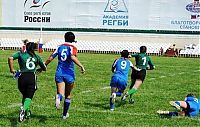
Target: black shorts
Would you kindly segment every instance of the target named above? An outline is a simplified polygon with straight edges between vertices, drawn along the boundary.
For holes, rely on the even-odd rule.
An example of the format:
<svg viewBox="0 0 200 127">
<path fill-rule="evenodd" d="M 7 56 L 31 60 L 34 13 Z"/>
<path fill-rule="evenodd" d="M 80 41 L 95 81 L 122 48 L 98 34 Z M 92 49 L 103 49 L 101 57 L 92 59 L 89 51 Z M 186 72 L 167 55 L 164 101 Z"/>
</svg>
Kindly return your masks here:
<svg viewBox="0 0 200 127">
<path fill-rule="evenodd" d="M 23 97 L 24 98 L 28 98 L 32 99 L 36 90 L 37 90 L 36 77 L 35 73 L 33 72 L 25 72 L 21 74 L 21 75 L 18 79 L 18 88 L 21 93 L 22 93 Z"/>
<path fill-rule="evenodd" d="M 143 82 L 146 76 L 146 70 L 144 69 L 140 70 L 142 71 L 133 70 L 135 69 L 132 70 L 131 79 L 135 81 L 137 79 L 143 80 L 141 81 Z"/>
</svg>

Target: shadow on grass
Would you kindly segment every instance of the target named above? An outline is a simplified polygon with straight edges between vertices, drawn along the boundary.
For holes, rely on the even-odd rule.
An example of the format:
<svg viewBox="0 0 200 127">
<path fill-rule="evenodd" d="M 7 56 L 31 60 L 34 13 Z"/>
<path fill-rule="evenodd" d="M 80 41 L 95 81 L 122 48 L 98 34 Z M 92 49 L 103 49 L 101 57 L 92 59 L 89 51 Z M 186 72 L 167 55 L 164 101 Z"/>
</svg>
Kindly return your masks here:
<svg viewBox="0 0 200 127">
<path fill-rule="evenodd" d="M 108 103 L 102 103 L 88 102 L 83 103 L 88 106 L 94 107 L 98 107 L 105 110 L 106 108 L 106 110 L 110 108 L 109 107 Z"/>
<path fill-rule="evenodd" d="M 3 119 L 5 119 L 6 121 L 6 119 L 10 121 L 10 123 L 11 127 L 17 127 L 18 124 L 22 124 L 18 121 L 18 113 L 20 112 L 17 111 L 9 114 L 0 114 L 0 118 Z M 54 119 L 59 117 L 53 116 L 48 117 L 44 115 L 42 115 L 32 114 L 30 118 L 31 119 L 27 119 L 21 123 L 27 123 L 30 121 L 28 120 L 34 119 L 38 119 L 39 121 L 39 123 L 45 124 L 48 119 Z M 16 115 L 17 113 L 17 117 Z"/>
<path fill-rule="evenodd" d="M 95 102 L 84 102 L 84 104 L 92 107 L 96 107 L 100 108 L 104 110 L 109 110 L 110 109 L 109 104 L 109 102 L 110 104 L 109 99 L 105 100 L 106 99 L 102 100 L 98 102 L 99 101 Z M 121 100 L 116 100 L 115 103 L 115 107 L 119 107 L 125 105 L 125 103 L 122 103 Z M 99 103 L 100 102 L 102 103 Z"/>
<path fill-rule="evenodd" d="M 8 119 L 10 121 L 11 125 L 11 127 L 16 127 L 18 122 L 18 118 L 15 117 L 15 114 L 18 114 L 18 112 L 14 112 L 6 115 L 2 114 L 0 114 L 0 118 L 3 119 Z"/>
</svg>

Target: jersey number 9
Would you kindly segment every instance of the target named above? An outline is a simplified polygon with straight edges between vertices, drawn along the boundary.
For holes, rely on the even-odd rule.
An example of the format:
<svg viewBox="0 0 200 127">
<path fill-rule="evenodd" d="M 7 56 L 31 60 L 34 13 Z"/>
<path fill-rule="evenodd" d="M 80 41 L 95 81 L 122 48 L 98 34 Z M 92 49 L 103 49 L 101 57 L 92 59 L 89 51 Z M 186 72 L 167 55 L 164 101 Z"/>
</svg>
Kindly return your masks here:
<svg viewBox="0 0 200 127">
<path fill-rule="evenodd" d="M 125 69 L 127 65 L 127 62 L 125 61 L 121 61 L 121 69 Z"/>
</svg>

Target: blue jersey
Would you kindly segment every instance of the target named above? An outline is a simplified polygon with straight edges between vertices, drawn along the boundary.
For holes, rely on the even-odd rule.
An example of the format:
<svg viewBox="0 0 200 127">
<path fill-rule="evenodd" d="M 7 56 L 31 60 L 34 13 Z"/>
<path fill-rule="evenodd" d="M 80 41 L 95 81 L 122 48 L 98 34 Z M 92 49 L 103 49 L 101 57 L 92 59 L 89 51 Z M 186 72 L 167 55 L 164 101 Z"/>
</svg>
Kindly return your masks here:
<svg viewBox="0 0 200 127">
<path fill-rule="evenodd" d="M 131 61 L 129 59 L 121 57 L 121 58 L 118 59 L 114 61 L 113 66 L 112 66 L 115 70 L 113 76 L 117 76 L 126 81 L 126 83 L 128 79 L 128 75 L 130 67 L 133 67 L 133 65 Z"/>
<path fill-rule="evenodd" d="M 58 76 L 64 76 L 69 75 L 73 77 L 75 80 L 74 67 L 74 63 L 72 59 L 71 58 L 72 55 L 74 55 L 74 49 L 76 49 L 75 47 L 70 45 L 64 44 L 62 45 L 61 45 L 53 52 L 52 56 L 54 59 L 57 55 L 58 57 L 58 63 L 56 73 L 55 75 Z"/>
<path fill-rule="evenodd" d="M 189 105 L 190 107 L 187 111 L 188 115 L 191 117 L 197 116 L 200 112 L 200 99 L 190 96 L 188 97 L 186 97 L 185 100 Z"/>
</svg>

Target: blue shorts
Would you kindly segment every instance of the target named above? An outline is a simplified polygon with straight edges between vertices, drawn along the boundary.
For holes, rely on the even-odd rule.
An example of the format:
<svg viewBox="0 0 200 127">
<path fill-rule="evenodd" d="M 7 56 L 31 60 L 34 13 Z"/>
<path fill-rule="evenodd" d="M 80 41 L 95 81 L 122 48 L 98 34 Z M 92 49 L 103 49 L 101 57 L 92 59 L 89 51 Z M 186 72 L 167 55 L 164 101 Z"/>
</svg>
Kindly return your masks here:
<svg viewBox="0 0 200 127">
<path fill-rule="evenodd" d="M 65 76 L 55 76 L 55 82 L 58 83 L 65 82 L 65 84 L 70 84 L 74 83 L 75 80 L 73 76 L 67 75 L 63 75 Z"/>
<path fill-rule="evenodd" d="M 119 89 L 120 90 L 125 90 L 127 86 L 127 82 L 123 79 L 121 79 L 121 78 L 116 76 L 112 76 L 110 84 L 111 87 L 115 87 Z"/>
<path fill-rule="evenodd" d="M 189 107 L 189 109 L 187 109 L 187 114 L 191 117 L 197 116 L 199 114 L 199 110 L 198 103 L 195 101 L 185 101 L 188 103 Z"/>
</svg>

